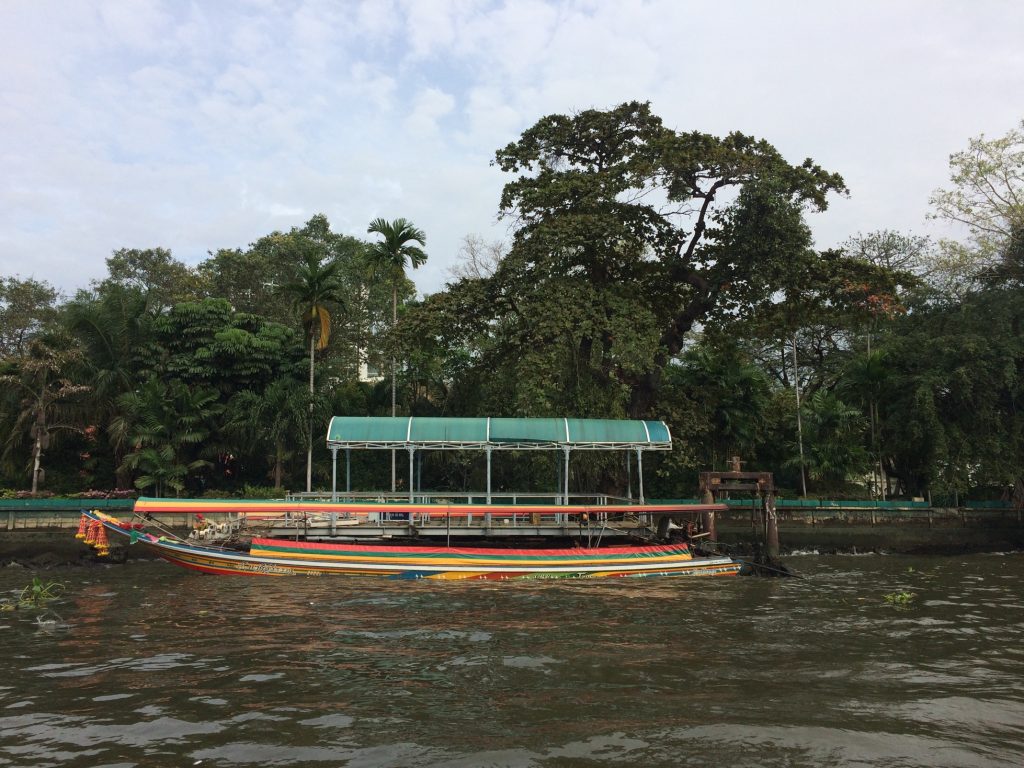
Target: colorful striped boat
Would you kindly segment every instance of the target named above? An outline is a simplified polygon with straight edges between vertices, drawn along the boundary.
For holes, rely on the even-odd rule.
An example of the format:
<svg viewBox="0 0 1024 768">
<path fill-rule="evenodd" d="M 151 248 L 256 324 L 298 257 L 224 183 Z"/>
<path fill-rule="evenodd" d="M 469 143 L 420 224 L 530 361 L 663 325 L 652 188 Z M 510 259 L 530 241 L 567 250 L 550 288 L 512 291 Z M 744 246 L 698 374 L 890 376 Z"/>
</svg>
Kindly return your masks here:
<svg viewBox="0 0 1024 768">
<path fill-rule="evenodd" d="M 334 575 L 380 576 L 396 579 L 521 579 L 737 575 L 741 563 L 725 557 L 694 557 L 686 543 L 649 546 L 610 546 L 598 548 L 548 548 L 526 549 L 394 546 L 387 544 L 350 544 L 254 538 L 247 551 L 198 545 L 179 539 L 156 535 L 98 511 L 84 512 L 81 532 L 91 525 L 128 536 L 170 563 L 203 572 L 222 575 L 309 576 Z"/>
</svg>

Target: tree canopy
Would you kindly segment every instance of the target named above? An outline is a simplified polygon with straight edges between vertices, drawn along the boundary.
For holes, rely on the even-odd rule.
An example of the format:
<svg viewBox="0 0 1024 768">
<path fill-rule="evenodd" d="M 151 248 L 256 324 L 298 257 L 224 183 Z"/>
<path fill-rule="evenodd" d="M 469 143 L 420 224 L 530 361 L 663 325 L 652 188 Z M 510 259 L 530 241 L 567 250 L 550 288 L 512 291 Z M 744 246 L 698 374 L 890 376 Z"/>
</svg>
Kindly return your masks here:
<svg viewBox="0 0 1024 768">
<path fill-rule="evenodd" d="M 407 273 L 425 261 L 425 232 L 403 218 L 371 221 L 365 240 L 333 232 L 324 214 L 234 248 L 220 248 L 192 267 L 162 247 L 117 250 L 108 258 L 106 276 L 66 300 L 46 283 L 10 275 L 0 278 L 0 419 L 4 432 L 0 486 L 67 491 L 119 487 L 160 494 L 280 493 L 286 487 L 327 485 L 331 460 L 319 436 L 330 414 L 561 416 L 664 419 L 677 440 L 671 453 L 649 459 L 648 497 L 692 496 L 698 470 L 725 468 L 733 454 L 774 473 L 783 490 L 821 494 L 926 496 L 949 504 L 967 497 L 1024 499 L 1024 425 L 1020 418 L 1024 377 L 1024 124 L 999 139 L 978 137 L 950 157 L 950 187 L 932 195 L 933 216 L 959 228 L 960 238 L 940 240 L 889 230 L 851 233 L 841 247 L 821 251 L 813 242 L 809 221 L 838 195 L 848 194 L 842 177 L 810 160 L 788 160 L 767 140 L 734 132 L 722 136 L 671 129 L 642 101 L 610 108 L 544 116 L 496 153 L 492 164 L 507 176 L 496 210 L 510 226 L 510 243 L 491 243 L 469 234 L 447 287 L 420 300 Z M 423 460 L 428 484 L 478 490 L 484 478 L 474 458 L 441 451 Z M 620 457 L 604 457 L 573 468 L 573 482 L 625 494 L 631 471 Z M 495 462 L 494 487 L 547 489 L 555 467 L 536 455 L 522 468 Z M 352 457 L 366 488 L 386 487 L 388 468 L 372 457 Z M 390 382 L 378 375 L 391 362 Z"/>
</svg>

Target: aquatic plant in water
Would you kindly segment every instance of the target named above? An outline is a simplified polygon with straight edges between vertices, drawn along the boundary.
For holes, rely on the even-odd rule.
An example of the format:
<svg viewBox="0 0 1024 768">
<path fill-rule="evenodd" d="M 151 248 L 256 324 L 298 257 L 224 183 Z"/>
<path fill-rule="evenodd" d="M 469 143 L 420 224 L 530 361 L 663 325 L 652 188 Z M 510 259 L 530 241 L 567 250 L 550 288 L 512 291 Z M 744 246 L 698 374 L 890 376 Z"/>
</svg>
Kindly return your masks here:
<svg viewBox="0 0 1024 768">
<path fill-rule="evenodd" d="M 917 594 L 906 591 L 898 591 L 884 595 L 884 599 L 888 604 L 900 607 L 906 607 L 913 601 Z"/>
<path fill-rule="evenodd" d="M 34 577 L 32 583 L 24 587 L 17 599 L 3 601 L 0 605 L 0 610 L 7 610 L 41 608 L 62 595 L 66 586 L 60 582 L 43 582 L 39 577 Z"/>
</svg>

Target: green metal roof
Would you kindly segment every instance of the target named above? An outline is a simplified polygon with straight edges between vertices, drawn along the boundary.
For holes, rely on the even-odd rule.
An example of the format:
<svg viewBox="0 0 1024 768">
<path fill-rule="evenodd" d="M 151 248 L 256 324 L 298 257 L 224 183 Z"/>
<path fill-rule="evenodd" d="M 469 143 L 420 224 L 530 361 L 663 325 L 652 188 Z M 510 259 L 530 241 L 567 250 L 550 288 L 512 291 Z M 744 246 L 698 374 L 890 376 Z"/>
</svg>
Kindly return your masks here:
<svg viewBox="0 0 1024 768">
<path fill-rule="evenodd" d="M 335 416 L 330 420 L 327 436 L 327 446 L 335 448 L 378 448 L 419 447 L 435 449 L 479 449 L 488 448 L 506 450 L 550 449 L 568 447 L 574 450 L 592 450 L 638 448 L 649 450 L 670 450 L 671 434 L 663 421 L 557 418 L 367 417 Z"/>
</svg>

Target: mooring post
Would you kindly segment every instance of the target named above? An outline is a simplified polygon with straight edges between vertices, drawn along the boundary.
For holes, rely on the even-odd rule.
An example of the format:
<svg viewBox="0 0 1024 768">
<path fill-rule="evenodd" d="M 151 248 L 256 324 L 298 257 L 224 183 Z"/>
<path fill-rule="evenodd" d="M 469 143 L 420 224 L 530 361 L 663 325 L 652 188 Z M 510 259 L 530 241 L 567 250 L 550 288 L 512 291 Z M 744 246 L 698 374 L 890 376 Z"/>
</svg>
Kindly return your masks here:
<svg viewBox="0 0 1024 768">
<path fill-rule="evenodd" d="M 714 510 L 705 510 L 701 512 L 701 518 L 702 528 L 704 532 L 708 533 L 708 540 L 712 542 L 717 542 L 716 514 Z M 710 488 L 706 488 L 703 492 L 701 502 L 706 505 L 710 505 L 716 502 L 714 495 Z"/>
<path fill-rule="evenodd" d="M 771 558 L 777 558 L 780 550 L 778 531 L 778 521 L 774 493 L 770 492 L 764 497 L 764 506 L 766 530 L 766 541 L 767 555 Z"/>
</svg>

